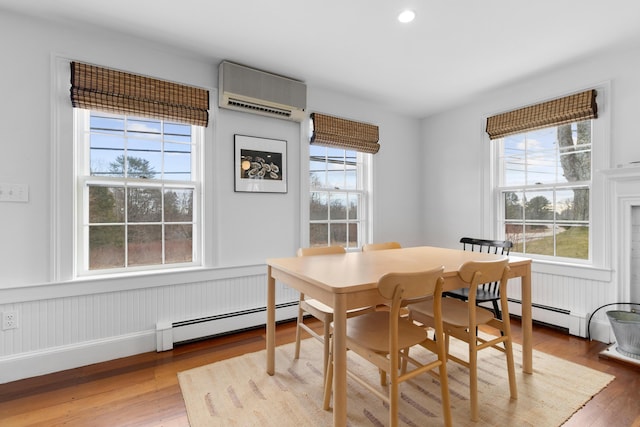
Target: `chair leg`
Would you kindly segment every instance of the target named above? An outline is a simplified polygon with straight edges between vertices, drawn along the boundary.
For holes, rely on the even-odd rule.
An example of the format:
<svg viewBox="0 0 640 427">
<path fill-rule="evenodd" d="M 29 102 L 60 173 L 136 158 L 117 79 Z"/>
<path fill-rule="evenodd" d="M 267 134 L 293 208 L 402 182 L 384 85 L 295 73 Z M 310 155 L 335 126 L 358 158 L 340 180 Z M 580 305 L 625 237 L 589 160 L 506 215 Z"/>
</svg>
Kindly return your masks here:
<svg viewBox="0 0 640 427">
<path fill-rule="evenodd" d="M 330 410 L 330 403 L 332 391 L 333 371 L 333 363 L 332 344 L 332 340 L 329 340 L 331 344 L 330 345 L 330 349 L 327 367 L 325 371 L 324 383 L 323 404 L 323 410 Z"/>
<path fill-rule="evenodd" d="M 398 377 L 398 373 L 397 366 L 393 366 L 391 363 L 390 368 L 390 383 L 388 392 L 389 400 L 389 425 L 392 427 L 398 427 L 398 406 L 399 400 Z M 397 363 L 400 363 L 399 359 Z"/>
<path fill-rule="evenodd" d="M 469 362 L 470 384 L 470 392 L 471 414 L 471 421 L 478 421 L 479 416 L 478 412 L 478 384 L 477 361 L 477 350 L 476 346 L 477 344 L 474 339 L 474 342 L 469 341 Z"/>
<path fill-rule="evenodd" d="M 325 321 L 323 327 L 324 325 L 323 346 L 323 375 L 327 376 L 326 375 L 329 358 L 330 352 L 331 326 L 329 321 Z"/>
<path fill-rule="evenodd" d="M 492 302 L 494 314 L 497 319 L 502 320 L 502 314 L 497 301 L 495 300 L 492 301 Z"/>
<path fill-rule="evenodd" d="M 300 351 L 301 333 L 301 329 L 303 329 L 299 326 L 303 321 L 304 317 L 304 313 L 301 307 L 299 306 L 298 310 L 298 314 L 296 327 L 295 346 L 294 355 L 294 359 L 299 359 Z"/>
</svg>

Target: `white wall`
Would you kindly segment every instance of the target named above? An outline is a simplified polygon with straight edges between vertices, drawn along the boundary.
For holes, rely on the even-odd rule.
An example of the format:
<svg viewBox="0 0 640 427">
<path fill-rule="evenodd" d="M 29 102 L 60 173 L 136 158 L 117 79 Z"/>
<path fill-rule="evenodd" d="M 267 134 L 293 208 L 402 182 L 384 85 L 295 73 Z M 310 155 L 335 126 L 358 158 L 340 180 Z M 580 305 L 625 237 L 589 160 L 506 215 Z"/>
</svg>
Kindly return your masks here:
<svg viewBox="0 0 640 427">
<path fill-rule="evenodd" d="M 0 332 L 0 383 L 155 349 L 155 329 L 158 322 L 172 322 L 265 306 L 266 271 L 264 261 L 267 257 L 292 256 L 301 243 L 304 227 L 301 204 L 308 139 L 307 125 L 216 108 L 217 66 L 221 58 L 201 56 L 122 35 L 60 23 L 50 23 L 0 11 L 0 39 L 4 40 L 0 89 L 0 116 L 2 121 L 0 183 L 29 184 L 29 202 L 0 204 L 0 311 L 17 311 L 19 328 Z M 211 89 L 211 123 L 207 130 L 205 197 L 208 205 L 206 216 L 207 265 L 202 270 L 144 275 L 128 278 L 90 279 L 58 282 L 54 281 L 55 237 L 54 209 L 58 190 L 54 179 L 55 137 L 59 132 L 56 113 L 68 114 L 57 103 L 66 103 L 68 94 L 55 92 L 55 64 L 58 57 L 74 59 Z M 376 196 L 373 207 L 376 217 L 373 238 L 377 240 L 397 240 L 406 246 L 422 244 L 423 215 L 419 196 L 422 179 L 418 120 L 392 114 L 380 106 L 323 88 L 309 87 L 308 109 L 378 124 L 382 149 L 374 158 Z M 288 160 L 288 194 L 234 193 L 233 169 L 233 134 L 240 134 L 287 140 Z M 295 293 L 280 287 L 278 302 L 295 299 Z"/>
<path fill-rule="evenodd" d="M 640 145 L 638 141 L 637 98 L 640 93 L 640 48 L 628 47 L 624 50 L 603 53 L 486 93 L 474 101 L 455 109 L 426 118 L 422 122 L 421 134 L 426 152 L 425 158 L 429 166 L 423 193 L 424 211 L 429 213 L 424 223 L 425 239 L 434 246 L 459 247 L 458 240 L 463 235 L 491 237 L 489 220 L 490 196 L 487 191 L 488 147 L 489 142 L 484 133 L 486 117 L 495 114 L 601 85 L 607 86 L 607 93 L 600 94 L 606 98 L 599 116 L 608 118 L 609 128 L 605 130 L 605 149 L 600 155 L 605 161 L 601 168 L 614 168 L 640 159 Z M 565 315 L 543 311 L 538 314 L 538 319 L 569 328 L 574 333 L 584 335 L 584 318 L 600 306 L 614 301 L 617 297 L 616 260 L 612 260 L 610 255 L 619 238 L 609 225 L 612 219 L 607 190 L 607 178 L 597 170 L 594 174 L 594 185 L 598 185 L 600 198 L 593 201 L 592 217 L 595 223 L 592 231 L 596 237 L 594 250 L 600 251 L 594 268 L 552 265 L 533 261 L 533 303 L 553 307 L 571 314 Z M 606 318 L 599 318 L 595 322 L 606 323 Z"/>
</svg>

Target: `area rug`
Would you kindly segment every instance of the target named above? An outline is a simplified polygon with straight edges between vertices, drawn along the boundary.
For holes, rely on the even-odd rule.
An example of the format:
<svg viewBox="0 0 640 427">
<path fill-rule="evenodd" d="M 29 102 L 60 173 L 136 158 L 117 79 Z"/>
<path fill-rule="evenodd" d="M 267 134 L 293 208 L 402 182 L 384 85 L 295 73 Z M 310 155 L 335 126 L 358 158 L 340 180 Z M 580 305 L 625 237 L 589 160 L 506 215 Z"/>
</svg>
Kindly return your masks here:
<svg viewBox="0 0 640 427">
<path fill-rule="evenodd" d="M 322 347 L 315 339 L 303 340 L 300 359 L 293 360 L 293 344 L 276 347 L 276 373 L 273 377 L 266 374 L 266 353 L 261 351 L 181 372 L 178 376 L 191 427 L 228 426 L 274 426 L 283 427 L 332 426 L 333 413 L 322 409 Z M 534 374 L 523 374 L 521 366 L 521 347 L 514 344 L 518 392 L 518 400 L 510 400 L 505 355 L 493 348 L 479 352 L 479 390 L 480 422 L 470 422 L 470 405 L 468 393 L 468 369 L 450 361 L 447 366 L 448 370 L 453 426 L 559 426 L 609 383 L 615 377 L 537 351 L 533 353 Z M 401 384 L 400 426 L 433 426 L 442 425 L 439 381 L 434 376 L 426 374 Z M 348 426 L 388 426 L 388 407 L 379 399 L 369 394 L 357 383 L 348 378 Z M 372 382 L 379 384 L 378 370 L 355 354 L 349 353 L 348 365 L 360 373 L 367 372 Z M 452 338 L 452 351 L 462 354 L 467 347 Z M 421 348 L 412 353 L 425 361 L 433 355 Z"/>
</svg>

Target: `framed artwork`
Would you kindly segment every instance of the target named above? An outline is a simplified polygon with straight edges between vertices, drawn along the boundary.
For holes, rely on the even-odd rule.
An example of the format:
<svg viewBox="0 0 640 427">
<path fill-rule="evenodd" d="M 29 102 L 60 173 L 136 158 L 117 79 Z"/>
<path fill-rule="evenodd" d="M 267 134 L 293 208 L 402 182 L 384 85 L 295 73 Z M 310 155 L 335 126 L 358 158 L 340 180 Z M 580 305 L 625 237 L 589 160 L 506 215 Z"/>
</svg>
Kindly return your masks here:
<svg viewBox="0 0 640 427">
<path fill-rule="evenodd" d="M 236 192 L 287 193 L 287 174 L 286 141 L 241 135 L 235 134 L 234 138 L 235 150 L 235 162 L 234 171 Z"/>
</svg>

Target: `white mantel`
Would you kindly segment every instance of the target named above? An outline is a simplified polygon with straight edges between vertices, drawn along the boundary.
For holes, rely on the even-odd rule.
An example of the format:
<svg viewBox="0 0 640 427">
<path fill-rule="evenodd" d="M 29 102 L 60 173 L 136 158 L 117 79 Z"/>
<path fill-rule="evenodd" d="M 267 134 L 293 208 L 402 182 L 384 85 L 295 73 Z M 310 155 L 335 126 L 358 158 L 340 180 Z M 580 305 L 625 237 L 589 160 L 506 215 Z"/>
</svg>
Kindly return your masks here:
<svg viewBox="0 0 640 427">
<path fill-rule="evenodd" d="M 610 225 L 609 230 L 611 237 L 613 267 L 616 271 L 617 291 L 617 302 L 631 302 L 632 264 L 632 236 L 633 230 L 632 207 L 640 207 L 640 164 L 632 164 L 627 166 L 599 171 L 605 176 L 607 183 Z"/>
</svg>

